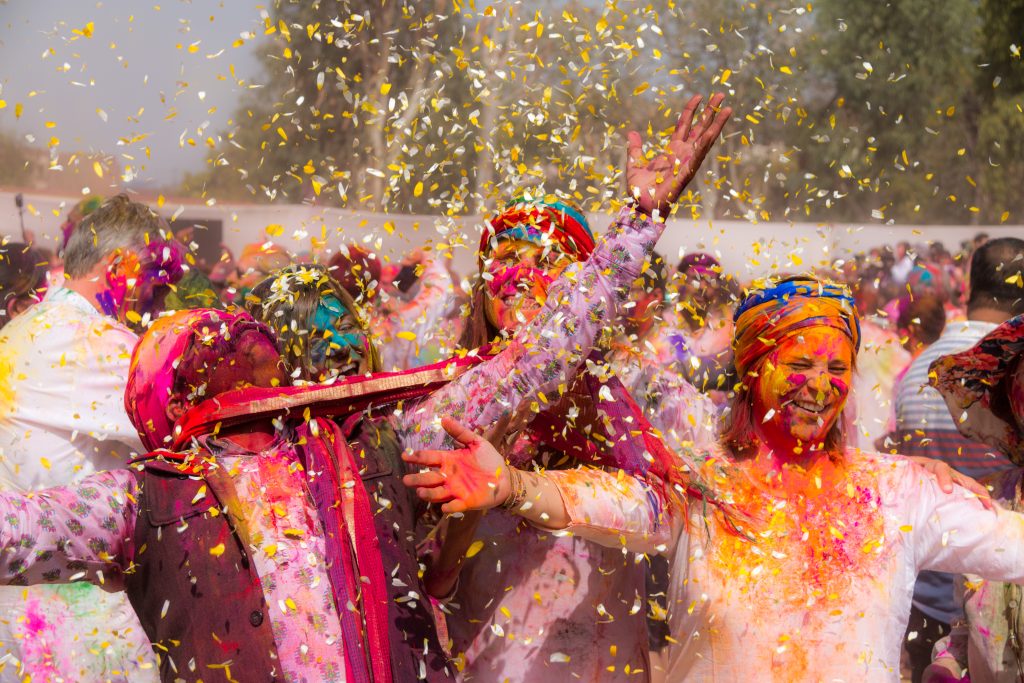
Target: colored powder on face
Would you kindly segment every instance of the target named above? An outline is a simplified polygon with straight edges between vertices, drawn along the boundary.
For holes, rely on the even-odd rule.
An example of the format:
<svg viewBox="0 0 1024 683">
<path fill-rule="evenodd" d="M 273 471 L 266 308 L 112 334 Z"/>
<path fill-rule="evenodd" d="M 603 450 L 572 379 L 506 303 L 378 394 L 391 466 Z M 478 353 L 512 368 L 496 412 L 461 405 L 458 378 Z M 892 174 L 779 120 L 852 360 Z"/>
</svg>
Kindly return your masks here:
<svg viewBox="0 0 1024 683">
<path fill-rule="evenodd" d="M 831 377 L 830 380 L 831 385 L 839 394 L 841 399 L 845 399 L 849 392 L 849 386 L 845 382 L 840 379 L 836 377 Z"/>
<path fill-rule="evenodd" d="M 516 265 L 509 267 L 501 267 L 491 270 L 492 279 L 487 282 L 488 291 L 492 297 L 499 298 L 521 293 L 527 285 L 534 291 L 539 285 L 545 291 L 553 280 L 544 270 L 523 265 Z"/>
<path fill-rule="evenodd" d="M 360 332 L 340 332 L 337 327 L 348 317 L 352 319 L 352 315 L 342 303 L 334 296 L 323 297 L 313 317 L 310 344 L 311 360 L 319 367 L 325 365 L 329 357 L 344 356 L 346 360 L 353 355 L 363 355 L 366 345 L 366 336 Z"/>
</svg>

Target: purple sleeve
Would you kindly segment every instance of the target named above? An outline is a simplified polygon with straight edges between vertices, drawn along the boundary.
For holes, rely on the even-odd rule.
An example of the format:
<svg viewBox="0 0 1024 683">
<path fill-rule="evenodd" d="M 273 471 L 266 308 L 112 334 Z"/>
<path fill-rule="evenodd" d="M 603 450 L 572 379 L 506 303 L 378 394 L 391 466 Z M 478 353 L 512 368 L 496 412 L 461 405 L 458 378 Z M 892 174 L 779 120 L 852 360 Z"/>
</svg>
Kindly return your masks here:
<svg viewBox="0 0 1024 683">
<path fill-rule="evenodd" d="M 123 575 L 134 554 L 132 539 L 138 510 L 139 486 L 133 472 L 122 469 L 93 474 L 70 486 L 56 487 L 28 494 L 4 493 L 0 498 L 0 585 L 27 585 L 43 583 L 67 583 L 84 580 L 110 591 L 123 590 Z"/>
<path fill-rule="evenodd" d="M 504 350 L 488 362 L 476 367 L 395 418 L 395 427 L 403 446 L 414 450 L 440 447 L 446 436 L 436 421 L 443 415 L 453 416 L 473 429 L 492 424 L 514 412 L 521 403 L 535 397 L 542 403 L 557 399 L 560 385 L 564 386 L 592 349 L 603 329 L 616 322 L 630 286 L 639 275 L 648 256 L 664 228 L 664 223 L 654 220 L 627 207 L 621 211 L 609 232 L 588 260 L 569 267 L 550 289 L 544 307 Z"/>
</svg>

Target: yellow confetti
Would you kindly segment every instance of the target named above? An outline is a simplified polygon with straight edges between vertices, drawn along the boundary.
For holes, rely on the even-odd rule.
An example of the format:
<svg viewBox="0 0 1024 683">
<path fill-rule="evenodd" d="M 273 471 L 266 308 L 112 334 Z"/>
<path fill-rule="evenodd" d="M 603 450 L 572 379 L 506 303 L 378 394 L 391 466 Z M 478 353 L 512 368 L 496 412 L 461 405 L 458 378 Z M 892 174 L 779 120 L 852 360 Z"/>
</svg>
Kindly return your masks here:
<svg viewBox="0 0 1024 683">
<path fill-rule="evenodd" d="M 479 540 L 475 540 L 469 547 L 466 552 L 465 557 L 468 558 L 472 558 L 482 550 L 484 546 L 483 542 Z"/>
</svg>

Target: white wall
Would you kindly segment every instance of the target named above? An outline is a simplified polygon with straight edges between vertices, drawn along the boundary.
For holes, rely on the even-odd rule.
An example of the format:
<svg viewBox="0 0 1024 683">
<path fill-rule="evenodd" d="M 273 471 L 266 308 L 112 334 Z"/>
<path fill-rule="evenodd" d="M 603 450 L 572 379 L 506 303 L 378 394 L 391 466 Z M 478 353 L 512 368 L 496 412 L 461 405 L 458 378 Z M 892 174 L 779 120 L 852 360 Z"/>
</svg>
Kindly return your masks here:
<svg viewBox="0 0 1024 683">
<path fill-rule="evenodd" d="M 983 229 L 993 236 L 1013 236 L 1024 238 L 1024 226 L 908 226 L 865 224 L 751 223 L 732 221 L 698 221 L 672 220 L 657 248 L 673 263 L 683 251 L 706 250 L 717 254 L 725 269 L 743 281 L 770 273 L 774 269 L 793 271 L 820 265 L 877 246 L 905 240 L 914 243 L 938 240 L 951 249 Z M 246 243 L 267 240 L 265 229 L 272 224 L 283 225 L 283 235 L 273 240 L 293 251 L 311 251 L 313 239 L 326 238 L 327 248 L 333 251 L 343 241 L 365 242 L 386 258 L 397 258 L 414 247 L 452 239 L 457 269 L 464 274 L 475 268 L 475 252 L 480 233 L 481 217 L 453 219 L 443 217 L 344 211 L 301 205 L 204 205 L 167 202 L 161 210 L 169 217 L 180 211 L 180 219 L 222 219 L 225 243 L 237 254 Z M 65 211 L 79 198 L 26 195 L 25 227 L 34 232 L 39 240 L 54 245 Z M 0 191 L 0 234 L 21 239 L 13 193 Z M 599 233 L 610 223 L 610 216 L 591 214 L 589 220 Z"/>
</svg>

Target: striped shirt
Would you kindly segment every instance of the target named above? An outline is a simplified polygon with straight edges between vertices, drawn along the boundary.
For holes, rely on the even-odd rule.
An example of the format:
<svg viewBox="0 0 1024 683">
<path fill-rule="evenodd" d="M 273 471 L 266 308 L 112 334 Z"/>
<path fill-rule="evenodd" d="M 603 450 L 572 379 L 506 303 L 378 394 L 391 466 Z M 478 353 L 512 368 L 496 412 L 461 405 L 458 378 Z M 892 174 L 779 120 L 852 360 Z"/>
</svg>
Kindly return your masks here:
<svg viewBox="0 0 1024 683">
<path fill-rule="evenodd" d="M 899 453 L 910 456 L 924 456 L 944 461 L 955 469 L 977 479 L 1012 467 L 1007 458 L 998 451 L 982 443 L 967 439 L 960 434 L 943 398 L 929 383 L 929 367 L 939 357 L 968 350 L 998 325 L 991 323 L 969 320 L 948 323 L 943 335 L 913 361 L 895 390 L 896 426 Z M 912 604 L 928 617 L 949 624 L 962 613 L 954 599 L 952 574 L 923 570 L 918 576 Z"/>
<path fill-rule="evenodd" d="M 982 443 L 967 439 L 960 434 L 945 402 L 937 390 L 929 386 L 929 367 L 937 358 L 969 349 L 995 328 L 997 324 L 970 320 L 949 324 L 941 337 L 914 360 L 895 391 L 896 421 L 899 453 L 906 455 L 931 457 L 944 461 L 955 469 L 977 479 L 1012 467 L 1008 459 L 997 450 Z"/>
</svg>

